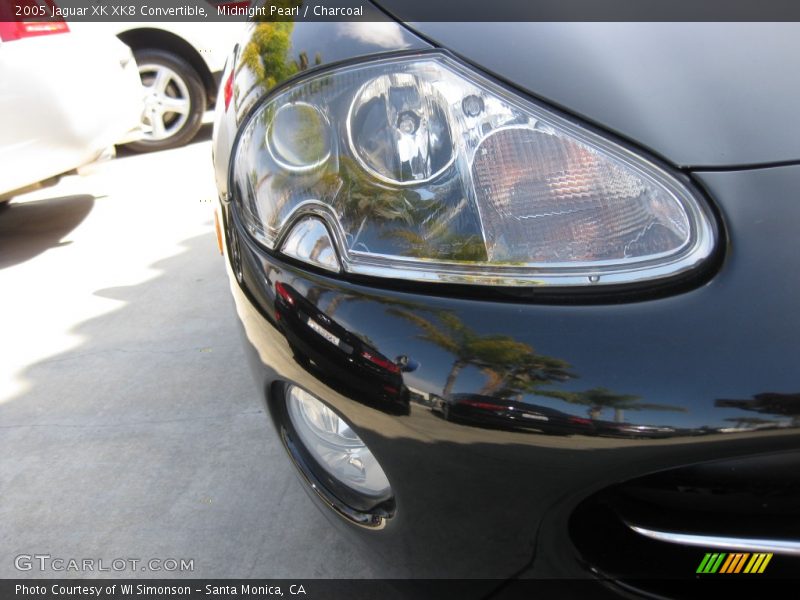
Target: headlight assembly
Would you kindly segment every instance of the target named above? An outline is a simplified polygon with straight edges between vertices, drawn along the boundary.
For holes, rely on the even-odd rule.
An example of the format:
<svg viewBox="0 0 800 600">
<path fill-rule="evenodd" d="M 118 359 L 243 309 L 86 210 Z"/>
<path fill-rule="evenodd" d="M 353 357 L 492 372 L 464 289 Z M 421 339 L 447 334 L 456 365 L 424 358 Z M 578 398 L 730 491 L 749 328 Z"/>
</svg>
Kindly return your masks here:
<svg viewBox="0 0 800 600">
<path fill-rule="evenodd" d="M 712 253 L 716 240 L 715 224 L 708 208 L 689 188 L 651 161 L 508 90 L 445 55 L 432 53 L 382 59 L 314 73 L 267 99 L 248 120 L 234 154 L 233 172 L 235 196 L 248 231 L 263 245 L 302 260 L 314 254 L 315 244 L 327 251 L 326 269 L 364 275 L 421 281 L 528 286 L 540 284 L 569 286 L 628 283 L 671 276 L 693 269 Z M 291 231 L 298 223 L 303 229 L 307 249 L 300 253 Z M 326 227 L 309 227 L 308 218 L 324 223 Z"/>
</svg>

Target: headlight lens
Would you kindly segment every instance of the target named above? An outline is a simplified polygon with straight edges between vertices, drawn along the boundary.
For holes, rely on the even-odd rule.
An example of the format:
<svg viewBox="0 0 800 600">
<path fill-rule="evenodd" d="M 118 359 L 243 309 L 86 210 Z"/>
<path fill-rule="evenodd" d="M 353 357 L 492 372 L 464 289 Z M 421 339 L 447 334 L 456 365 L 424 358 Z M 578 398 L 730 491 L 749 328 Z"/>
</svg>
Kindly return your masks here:
<svg viewBox="0 0 800 600">
<path fill-rule="evenodd" d="M 389 494 L 390 486 L 385 474 L 374 455 L 350 426 L 325 404 L 306 391 L 295 386 L 290 386 L 287 396 L 288 411 L 293 426 L 304 446 L 312 455 L 321 467 L 337 480 L 350 488 L 368 497 L 380 498 Z"/>
<path fill-rule="evenodd" d="M 266 101 L 246 124 L 234 157 L 234 187 L 249 232 L 270 249 L 278 249 L 296 221 L 310 215 L 327 223 L 343 269 L 351 273 L 426 281 L 511 285 L 571 285 L 625 283 L 674 275 L 692 269 L 713 252 L 716 230 L 708 208 L 690 189 L 656 165 L 605 138 L 511 92 L 443 54 L 428 54 L 375 61 L 314 74 Z"/>
<path fill-rule="evenodd" d="M 267 132 L 267 147 L 274 162 L 288 172 L 303 172 L 322 166 L 330 158 L 331 146 L 331 131 L 326 117 L 318 108 L 303 102 L 287 103 L 276 110 Z"/>
<path fill-rule="evenodd" d="M 395 185 L 409 185 L 427 182 L 439 175 L 452 162 L 455 155 L 446 109 L 446 103 L 432 83 L 412 73 L 396 73 L 377 77 L 362 86 L 353 102 L 348 119 L 348 138 L 354 155 L 365 169 L 377 179 Z"/>
</svg>

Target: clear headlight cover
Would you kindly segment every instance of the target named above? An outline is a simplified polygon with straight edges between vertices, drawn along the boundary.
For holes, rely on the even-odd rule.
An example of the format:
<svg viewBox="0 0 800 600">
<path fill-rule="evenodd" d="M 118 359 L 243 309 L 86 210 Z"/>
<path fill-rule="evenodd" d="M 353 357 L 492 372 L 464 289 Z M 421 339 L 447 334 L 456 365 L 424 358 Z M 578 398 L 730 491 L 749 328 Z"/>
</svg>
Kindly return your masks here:
<svg viewBox="0 0 800 600">
<path fill-rule="evenodd" d="M 503 285 L 559 285 L 616 284 L 670 276 L 692 269 L 713 252 L 716 232 L 709 209 L 691 190 L 652 162 L 599 135 L 517 95 L 443 54 L 428 53 L 386 59 L 314 73 L 267 100 L 248 120 L 236 150 L 233 175 L 236 197 L 249 232 L 269 249 L 278 249 L 296 221 L 310 215 L 328 224 L 343 269 L 351 273 L 410 280 Z"/>
<path fill-rule="evenodd" d="M 291 386 L 287 398 L 288 411 L 292 423 L 304 446 L 314 457 L 321 467 L 340 482 L 352 489 L 368 497 L 381 497 L 389 494 L 390 486 L 383 470 L 375 457 L 351 427 L 326 405 L 311 394 L 295 386 Z"/>
</svg>

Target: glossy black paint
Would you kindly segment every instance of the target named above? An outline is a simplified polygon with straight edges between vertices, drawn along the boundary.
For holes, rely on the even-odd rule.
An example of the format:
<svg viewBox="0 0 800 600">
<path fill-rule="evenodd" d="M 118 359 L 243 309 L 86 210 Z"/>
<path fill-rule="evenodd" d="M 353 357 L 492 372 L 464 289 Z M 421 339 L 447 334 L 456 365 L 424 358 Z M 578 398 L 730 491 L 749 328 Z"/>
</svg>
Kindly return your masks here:
<svg viewBox="0 0 800 600">
<path fill-rule="evenodd" d="M 592 420 L 567 414 L 552 408 L 500 397 L 475 394 L 453 394 L 439 400 L 431 409 L 440 413 L 445 420 L 485 427 L 523 431 L 529 431 L 557 435 L 595 435 L 597 430 Z"/>
<path fill-rule="evenodd" d="M 381 532 L 352 530 L 407 576 L 505 577 L 525 567 L 537 548 L 534 576 L 586 576 L 567 532 L 569 515 L 578 502 L 607 486 L 657 471 L 714 459 L 796 448 L 800 437 L 791 421 L 776 429 L 722 433 L 747 412 L 718 405 L 716 399 L 751 396 L 761 390 L 789 391 L 797 388 L 793 366 L 798 332 L 793 312 L 800 290 L 797 279 L 782 277 L 781 295 L 752 294 L 752 289 L 767 289 L 775 272 L 791 263 L 781 247 L 788 232 L 766 230 L 791 228 L 800 210 L 792 191 L 800 182 L 800 167 L 701 176 L 713 193 L 723 186 L 733 228 L 760 220 L 752 235 L 738 234 L 722 272 L 707 286 L 669 298 L 614 306 L 546 306 L 484 302 L 415 295 L 350 284 L 296 268 L 266 254 L 237 231 L 243 254 L 244 286 L 232 286 L 263 392 L 276 381 L 295 381 L 333 406 L 350 421 L 382 463 L 396 494 L 397 512 Z M 550 392 L 604 388 L 637 395 L 654 409 L 637 411 L 635 402 L 628 407 L 627 421 L 649 426 L 673 426 L 677 435 L 621 437 L 574 435 L 559 437 L 540 433 L 481 428 L 442 420 L 422 403 L 412 402 L 409 416 L 391 415 L 343 390 L 332 374 L 299 364 L 286 337 L 275 322 L 274 283 L 289 285 L 349 330 L 370 338 L 385 356 L 405 355 L 417 358 L 422 366 L 402 378 L 415 395 L 441 395 L 458 357 L 451 350 L 434 344 L 409 316 L 435 323 L 445 314 L 482 336 L 501 336 L 566 360 L 578 377 L 548 386 Z M 486 377 L 470 378 L 462 371 L 456 389 L 472 393 L 482 392 Z M 594 407 L 564 400 L 558 410 L 584 419 Z M 754 185 L 769 196 L 774 213 L 765 213 L 750 197 Z M 782 262 L 766 267 L 771 255 Z M 600 408 L 610 421 L 612 408 Z"/>
<path fill-rule="evenodd" d="M 392 360 L 382 354 L 368 341 L 344 328 L 324 312 L 319 310 L 313 302 L 300 294 L 290 285 L 276 281 L 274 285 L 275 291 L 275 318 L 292 350 L 295 360 L 310 372 L 319 371 L 319 375 L 332 384 L 345 389 L 345 393 L 358 398 L 366 404 L 372 404 L 384 411 L 408 414 L 410 410 L 409 391 L 403 382 L 402 371 L 403 357 Z M 327 310 L 331 314 L 334 310 L 329 306 Z"/>
<path fill-rule="evenodd" d="M 593 523 L 574 518 L 577 507 L 616 485 L 665 470 L 721 459 L 798 449 L 797 408 L 800 387 L 795 364 L 800 330 L 800 258 L 792 241 L 800 221 L 800 165 L 733 172 L 694 172 L 690 176 L 715 203 L 729 235 L 723 259 L 713 277 L 687 286 L 669 288 L 656 297 L 616 295 L 613 300 L 543 302 L 533 293 L 507 302 L 493 297 L 448 297 L 448 292 L 397 283 L 393 286 L 346 281 L 264 251 L 248 236 L 236 214 L 235 202 L 222 201 L 231 286 L 259 389 L 282 435 L 286 431 L 282 395 L 274 391 L 287 382 L 297 383 L 339 411 L 380 460 L 394 491 L 392 514 L 379 529 L 364 528 L 325 508 L 333 523 L 385 561 L 387 575 L 412 577 L 591 577 L 591 559 L 585 545 L 575 544 Z M 408 412 L 388 410 L 379 395 L 364 394 L 365 387 L 343 381 L 339 349 L 300 320 L 288 328 L 280 289 L 288 292 L 307 314 L 329 320 L 330 334 L 362 340 L 395 366 L 403 362 L 389 357 L 407 357 L 419 365 L 413 372 L 400 372 L 409 394 Z M 555 436 L 535 428 L 478 427 L 441 418 L 434 409 L 453 394 L 470 394 L 501 400 L 510 399 L 561 413 L 592 427 Z M 345 58 L 332 28 L 296 23 L 289 36 L 292 56 L 313 56 L 312 48 L 329 47 L 338 61 Z M 222 169 L 227 173 L 231 142 L 214 146 L 219 182 Z M 248 94 L 240 94 L 235 116 L 217 127 L 235 128 L 248 103 Z M 662 544 L 663 569 L 678 549 Z M 237 85 L 252 85 L 252 74 L 237 72 Z M 357 54 L 378 50 L 377 45 L 358 46 Z M 306 351 L 298 354 L 298 339 L 305 339 Z M 331 505 L 308 486 L 311 497 Z M 776 485 L 781 486 L 781 470 L 773 471 Z M 343 379 L 359 380 L 358 368 Z"/>
</svg>

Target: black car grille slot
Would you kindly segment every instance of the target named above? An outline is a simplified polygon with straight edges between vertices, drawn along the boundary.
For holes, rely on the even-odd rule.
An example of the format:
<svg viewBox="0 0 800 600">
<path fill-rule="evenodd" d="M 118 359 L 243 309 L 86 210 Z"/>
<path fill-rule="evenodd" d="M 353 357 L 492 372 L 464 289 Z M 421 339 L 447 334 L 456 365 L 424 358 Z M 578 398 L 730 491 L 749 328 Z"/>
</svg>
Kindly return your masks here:
<svg viewBox="0 0 800 600">
<path fill-rule="evenodd" d="M 769 563 L 770 576 L 795 576 L 800 565 L 800 556 L 790 550 L 800 546 L 800 452 L 792 451 L 731 460 L 716 461 L 657 473 L 616 485 L 597 493 L 579 505 L 570 519 L 570 536 L 582 557 L 591 569 L 608 577 L 635 582 L 634 586 L 646 592 L 671 595 L 677 591 L 671 587 L 678 580 L 696 580 L 698 567 L 706 552 L 757 552 L 770 551 L 755 546 L 755 541 L 773 541 L 785 548 Z M 670 534 L 671 540 L 654 539 L 653 532 Z M 714 538 L 726 538 L 726 542 L 713 542 Z M 754 548 L 747 548 L 747 539 L 753 542 Z"/>
</svg>

